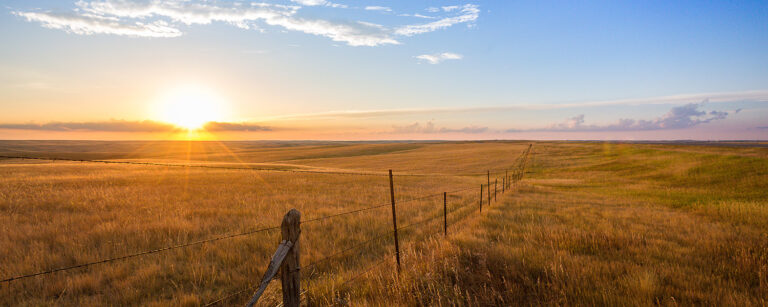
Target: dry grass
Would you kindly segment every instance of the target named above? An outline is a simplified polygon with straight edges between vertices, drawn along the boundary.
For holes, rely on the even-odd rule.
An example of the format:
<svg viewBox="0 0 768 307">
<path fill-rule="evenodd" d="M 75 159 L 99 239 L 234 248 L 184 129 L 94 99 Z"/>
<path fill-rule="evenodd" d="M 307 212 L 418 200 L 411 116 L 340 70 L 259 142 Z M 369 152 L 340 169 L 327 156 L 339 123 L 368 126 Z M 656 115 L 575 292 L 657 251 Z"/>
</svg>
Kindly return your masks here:
<svg viewBox="0 0 768 307">
<path fill-rule="evenodd" d="M 476 213 L 477 190 L 450 198 L 452 208 L 468 205 L 452 216 L 448 240 L 432 234 L 440 230 L 440 218 L 424 227 L 402 232 L 404 272 L 396 278 L 390 237 L 301 273 L 309 280 L 306 302 L 317 305 L 669 305 L 768 305 L 768 150 L 696 146 L 693 151 L 681 146 L 543 142 L 535 144 L 534 167 L 522 185 L 481 214 Z M 387 177 L 278 173 L 231 170 L 69 163 L 49 163 L 9 160 L 0 164 L 0 256 L 0 276 L 10 276 L 276 224 L 291 206 L 300 209 L 306 219 L 388 202 Z M 0 143 L 0 150 L 7 153 L 29 149 L 62 157 L 177 162 L 273 165 L 277 167 L 363 171 L 444 174 L 437 177 L 396 177 L 398 196 L 402 199 L 480 184 L 486 178 L 472 175 L 485 169 L 511 166 L 527 143 L 476 143 L 312 144 L 190 143 L 100 143 L 66 144 Z M 278 240 L 276 233 L 236 238 L 1 286 L 0 305 L 198 305 L 244 287 L 259 279 Z M 355 215 L 302 226 L 302 261 L 304 265 L 391 229 L 390 213 L 386 207 Z M 441 198 L 399 206 L 399 225 L 435 216 L 441 211 Z M 265 303 L 278 301 L 279 285 L 269 287 Z M 349 283 L 343 282 L 383 259 L 384 263 Z M 241 304 L 248 296 L 243 294 L 228 303 Z"/>
<path fill-rule="evenodd" d="M 63 162 L 43 163 L 37 160 L 6 160 L 0 166 L 0 249 L 0 276 L 7 277 L 132 253 L 211 237 L 277 225 L 288 210 L 294 206 L 308 219 L 389 202 L 389 178 L 381 176 L 338 175 Z M 153 304 L 168 305 L 204 303 L 249 285 L 259 279 L 278 241 L 278 232 L 235 238 L 65 273 L 58 273 L 3 285 L 0 305 L 138 305 Z M 40 150 L 38 156 L 105 158 L 205 164 L 266 163 L 305 168 L 333 168 L 347 171 L 372 170 L 383 173 L 391 167 L 396 174 L 426 170 L 442 172 L 445 167 L 425 154 L 396 163 L 392 161 L 371 165 L 370 156 L 382 157 L 403 150 L 433 150 L 429 144 L 351 144 L 268 146 L 250 151 L 251 144 L 187 143 L 136 144 L 132 147 L 125 144 L 64 144 L 57 142 L 51 145 L 31 144 L 14 145 L 23 150 L 27 146 Z M 302 236 L 304 264 L 379 234 L 391 231 L 389 207 L 305 225 Z M 480 177 L 454 176 L 449 176 L 396 177 L 397 198 L 404 200 L 424 195 L 479 185 Z M 361 267 L 390 253 L 391 237 L 368 246 L 359 256 L 342 257 L 318 266 L 312 273 L 319 279 L 328 274 Z M 525 146 L 521 144 L 469 144 L 456 146 L 455 151 L 464 151 L 463 147 L 472 147 L 472 153 L 497 152 L 504 155 L 488 157 L 507 164 L 486 163 L 482 169 L 510 166 Z M 399 207 L 400 224 L 405 225 L 440 214 L 439 197 L 424 201 L 405 203 Z M 302 161 L 320 162 L 320 155 L 334 159 L 344 155 L 359 167 L 298 165 Z M 475 193 L 453 194 L 451 200 L 453 208 L 476 201 Z M 420 236 L 419 231 L 403 233 L 404 239 Z M 448 168 L 462 171 L 462 165 L 454 163 Z M 279 287 L 272 286 L 268 294 L 274 297 Z M 473 167 L 483 159 L 468 159 Z M 286 160 L 275 160 L 281 154 Z M 461 218 L 461 211 L 452 218 Z"/>
<path fill-rule="evenodd" d="M 644 145 L 537 143 L 534 170 L 516 192 L 505 195 L 502 202 L 481 216 L 471 218 L 447 241 L 434 241 L 413 254 L 408 269 L 398 280 L 388 268 L 371 273 L 364 283 L 348 288 L 345 300 L 362 305 L 612 305 L 690 305 L 763 306 L 768 304 L 768 222 L 768 161 L 764 158 L 735 154 L 722 154 L 722 147 L 706 153 L 702 147 L 695 152 Z"/>
</svg>

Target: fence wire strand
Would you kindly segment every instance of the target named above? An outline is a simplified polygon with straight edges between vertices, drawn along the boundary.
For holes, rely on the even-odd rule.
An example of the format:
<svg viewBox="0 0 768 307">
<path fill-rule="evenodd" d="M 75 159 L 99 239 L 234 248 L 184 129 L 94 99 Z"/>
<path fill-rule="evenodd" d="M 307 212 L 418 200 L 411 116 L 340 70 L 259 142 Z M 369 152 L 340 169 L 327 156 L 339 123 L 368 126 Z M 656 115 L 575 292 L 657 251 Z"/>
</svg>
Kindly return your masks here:
<svg viewBox="0 0 768 307">
<path fill-rule="evenodd" d="M 213 238 L 195 241 L 156 249 L 139 252 L 122 256 L 110 258 L 64 267 L 57 268 L 39 272 L 12 277 L 0 280 L 0 283 L 10 282 L 16 280 L 29 278 L 42 275 L 46 275 L 58 272 L 87 267 L 98 264 L 100 264 L 142 256 L 191 246 L 248 235 L 279 229 L 279 226 L 275 226 L 234 234 L 227 235 Z"/>
</svg>

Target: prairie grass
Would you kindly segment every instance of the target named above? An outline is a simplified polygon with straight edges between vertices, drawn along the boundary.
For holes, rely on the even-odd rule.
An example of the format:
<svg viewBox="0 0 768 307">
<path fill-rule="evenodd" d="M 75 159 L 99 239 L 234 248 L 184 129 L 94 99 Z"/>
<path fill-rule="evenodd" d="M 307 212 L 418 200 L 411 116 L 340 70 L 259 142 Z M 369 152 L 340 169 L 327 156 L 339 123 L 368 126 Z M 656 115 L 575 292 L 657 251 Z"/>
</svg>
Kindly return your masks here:
<svg viewBox="0 0 768 307">
<path fill-rule="evenodd" d="M 768 162 L 763 149 L 745 149 L 749 154 L 742 154 L 735 148 L 730 153 L 718 147 L 710 151 L 701 147 L 690 150 L 655 145 L 536 142 L 533 166 L 522 184 L 481 215 L 472 215 L 446 240 L 433 240 L 410 255 L 410 266 L 397 278 L 390 267 L 369 273 L 366 280 L 346 289 L 344 301 L 357 305 L 450 305 L 473 306 L 544 305 L 691 305 L 762 306 L 768 304 Z M 316 302 L 327 305 L 330 293 L 323 293 Z"/>
<path fill-rule="evenodd" d="M 385 143 L 381 144 L 346 143 L 90 142 L 0 142 L 0 152 L 75 158 L 227 165 L 253 165 L 311 170 L 332 170 L 433 174 L 425 177 L 394 177 L 398 200 L 474 186 L 478 188 L 449 196 L 449 226 L 447 239 L 443 237 L 441 217 L 401 232 L 403 273 L 395 274 L 392 239 L 388 236 L 303 271 L 306 304 L 315 305 L 730 305 L 768 305 L 768 149 L 598 143 L 535 142 L 529 170 L 523 182 L 478 214 L 479 184 L 485 183 L 484 170 L 511 168 L 528 142 Z M 285 213 L 293 206 L 302 212 L 304 220 L 389 202 L 388 178 L 381 176 L 339 175 L 61 162 L 5 160 L 0 163 L 0 276 L 7 277 L 278 224 Z M 279 239 L 278 232 L 266 232 L 0 285 L 0 305 L 105 305 L 198 306 L 258 282 Z M 388 206 L 355 214 L 302 225 L 302 265 L 307 266 L 324 257 L 393 230 Z M 398 224 L 403 226 L 442 214 L 442 197 L 398 205 Z M 279 302 L 279 284 L 272 283 L 263 299 L 265 306 Z M 242 305 L 252 290 L 225 303 Z"/>
</svg>

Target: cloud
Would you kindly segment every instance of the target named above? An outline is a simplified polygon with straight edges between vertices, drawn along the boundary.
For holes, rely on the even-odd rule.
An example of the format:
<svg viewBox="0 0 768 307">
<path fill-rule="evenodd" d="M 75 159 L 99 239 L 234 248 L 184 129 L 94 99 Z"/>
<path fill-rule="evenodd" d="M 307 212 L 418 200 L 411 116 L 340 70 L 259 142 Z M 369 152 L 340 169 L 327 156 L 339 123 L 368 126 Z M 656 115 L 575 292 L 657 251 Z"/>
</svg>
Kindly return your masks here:
<svg viewBox="0 0 768 307">
<path fill-rule="evenodd" d="M 402 134 L 412 134 L 416 133 L 421 134 L 448 133 L 459 133 L 474 134 L 486 132 L 489 129 L 486 127 L 470 126 L 458 129 L 452 129 L 443 127 L 439 128 L 435 127 L 434 122 L 428 121 L 425 125 L 421 125 L 421 124 L 417 122 L 409 125 L 403 126 L 393 126 L 391 133 Z"/>
<path fill-rule="evenodd" d="M 290 17 L 280 17 L 265 21 L 271 25 L 278 25 L 290 30 L 294 30 L 316 35 L 328 37 L 334 41 L 346 42 L 349 46 L 377 46 L 387 44 L 392 44 L 396 45 L 400 43 L 389 35 L 384 28 L 376 24 L 361 22 L 346 24 L 337 23 L 316 19 L 315 20 Z"/>
<path fill-rule="evenodd" d="M 632 106 L 666 104 L 679 105 L 688 104 L 692 101 L 700 101 L 707 99 L 711 102 L 742 102 L 747 101 L 768 103 L 768 91 L 744 91 L 739 92 L 705 93 L 654 97 L 603 101 L 588 101 L 564 104 L 522 104 L 503 106 L 452 107 L 420 108 L 386 109 L 362 110 L 342 110 L 313 113 L 288 114 L 268 118 L 272 120 L 305 120 L 351 118 L 376 118 L 407 115 L 426 114 L 461 114 L 487 112 L 497 112 L 539 110 L 561 110 L 577 108 L 584 108 L 606 106 Z"/>
<path fill-rule="evenodd" d="M 109 120 L 111 121 L 77 122 L 51 122 L 42 124 L 32 123 L 18 124 L 4 123 L 0 123 L 0 129 L 17 130 L 60 131 L 89 131 L 112 132 L 178 132 L 187 130 L 171 124 L 149 120 L 139 121 Z M 264 126 L 253 123 L 208 122 L 203 126 L 203 130 L 212 132 L 235 131 L 249 132 L 266 131 L 273 131 L 271 127 Z"/>
<path fill-rule="evenodd" d="M 650 120 L 620 119 L 616 123 L 604 125 L 589 125 L 585 124 L 585 116 L 582 114 L 568 119 L 561 123 L 554 124 L 546 128 L 522 130 L 514 129 L 507 130 L 507 132 L 540 131 L 556 131 L 560 132 L 571 131 L 632 131 L 655 130 L 663 130 L 684 129 L 718 120 L 725 119 L 729 113 L 725 111 L 707 111 L 698 110 L 704 103 L 690 103 L 680 106 L 674 107 L 666 114 L 658 118 Z"/>
<path fill-rule="evenodd" d="M 267 131 L 272 131 L 271 127 L 264 126 L 252 123 L 240 123 L 218 122 L 208 122 L 203 126 L 204 130 L 213 132 L 222 131 L 242 131 L 246 132 Z"/>
<path fill-rule="evenodd" d="M 446 60 L 458 60 L 463 58 L 463 56 L 459 54 L 454 53 L 444 52 L 445 53 L 429 54 L 419 55 L 415 57 L 420 60 L 425 61 L 431 64 L 438 64 Z"/>
<path fill-rule="evenodd" d="M 294 6 L 249 2 L 170 1 L 139 1 L 102 0 L 100 1 L 78 1 L 75 13 L 57 13 L 15 12 L 16 15 L 23 16 L 29 21 L 39 22 L 46 27 L 65 30 L 74 34 L 87 35 L 99 33 L 128 35 L 150 37 L 169 37 L 182 35 L 182 31 L 172 25 L 206 25 L 215 22 L 222 22 L 246 29 L 258 28 L 253 23 L 260 22 L 287 29 L 330 38 L 335 41 L 344 42 L 351 46 L 376 46 L 388 44 L 399 44 L 388 29 L 363 22 L 352 22 L 344 23 L 325 20 L 300 18 L 295 15 L 300 7 Z M 323 2 L 334 7 L 340 7 L 334 4 Z M 150 18 L 155 20 L 147 23 Z"/>
<path fill-rule="evenodd" d="M 25 124 L 4 124 L 0 123 L 0 129 L 21 130 L 63 131 L 93 131 L 116 132 L 163 132 L 178 131 L 182 129 L 170 124 L 147 120 L 143 121 L 132 121 L 112 120 L 110 121 L 86 122 L 53 122 L 42 124 L 29 123 Z"/>
<path fill-rule="evenodd" d="M 326 6 L 336 8 L 345 8 L 349 7 L 347 5 L 335 3 L 323 0 L 291 0 L 292 2 L 307 6 Z"/>
<path fill-rule="evenodd" d="M 469 4 L 453 7 L 444 7 L 441 11 L 449 17 L 433 17 L 416 14 L 412 16 L 423 18 L 441 18 L 427 24 L 411 25 L 377 25 L 360 20 L 351 20 L 344 22 L 313 18 L 299 17 L 298 13 L 303 6 L 322 6 L 336 8 L 344 8 L 348 6 L 323 0 L 291 0 L 295 5 L 287 5 L 245 1 L 173 0 L 164 1 L 156 0 L 80 0 L 75 3 L 76 7 L 72 12 L 30 11 L 26 12 L 18 11 L 13 13 L 24 18 L 28 21 L 40 23 L 43 27 L 62 30 L 79 35 L 108 34 L 141 37 L 177 37 L 183 35 L 181 26 L 206 25 L 216 22 L 221 22 L 245 29 L 263 30 L 257 23 L 261 23 L 286 29 L 324 37 L 353 46 L 375 46 L 400 44 L 397 36 L 411 36 L 446 28 L 461 23 L 474 22 L 478 17 L 480 12 L 477 5 Z M 366 6 L 366 10 L 392 11 L 389 7 L 377 6 Z"/>
<path fill-rule="evenodd" d="M 457 10 L 461 7 L 459 6 L 453 5 L 455 6 L 444 6 L 442 7 L 443 11 L 449 12 L 452 11 Z"/>
<path fill-rule="evenodd" d="M 58 14 L 48 13 L 26 12 L 14 12 L 15 15 L 23 17 L 28 21 L 41 23 L 43 27 L 63 30 L 71 33 L 83 35 L 100 34 L 106 34 L 121 35 L 139 37 L 177 37 L 182 35 L 181 31 L 170 26 L 165 21 L 155 21 L 150 23 L 134 22 L 133 24 L 120 22 L 114 19 L 95 15 Z"/>
<path fill-rule="evenodd" d="M 415 25 L 409 25 L 401 27 L 395 30 L 395 34 L 405 36 L 412 36 L 418 34 L 426 33 L 450 27 L 456 24 L 473 22 L 478 19 L 480 11 L 477 5 L 473 4 L 464 4 L 459 10 L 460 15 L 445 18 L 425 24 Z"/>
<path fill-rule="evenodd" d="M 416 13 L 414 14 L 400 14 L 397 16 L 408 17 L 415 17 L 425 19 L 437 19 L 437 17 L 423 15 L 421 14 Z"/>
<path fill-rule="evenodd" d="M 390 12 L 393 10 L 389 7 L 379 6 L 367 6 L 366 5 L 365 10 L 376 11 L 383 11 Z"/>
</svg>

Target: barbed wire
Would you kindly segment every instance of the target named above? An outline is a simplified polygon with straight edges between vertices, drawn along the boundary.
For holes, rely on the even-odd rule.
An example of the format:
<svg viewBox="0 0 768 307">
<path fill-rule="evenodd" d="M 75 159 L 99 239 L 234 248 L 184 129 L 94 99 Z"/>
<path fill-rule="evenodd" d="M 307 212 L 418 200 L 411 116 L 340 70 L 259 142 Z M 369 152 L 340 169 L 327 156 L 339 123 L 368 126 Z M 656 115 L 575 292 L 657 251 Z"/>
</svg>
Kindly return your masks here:
<svg viewBox="0 0 768 307">
<path fill-rule="evenodd" d="M 327 256 L 318 260 L 314 261 L 307 265 L 301 268 L 304 270 L 315 267 L 319 264 L 326 261 L 350 251 L 359 248 L 377 240 L 384 238 L 393 234 L 395 231 L 391 231 L 376 236 L 372 238 L 359 243 L 353 246 Z"/>
<path fill-rule="evenodd" d="M 94 159 L 76 159 L 70 158 L 48 157 L 16 156 L 0 155 L 0 158 L 11 159 L 19 159 L 42 160 L 59 161 L 82 162 L 113 164 L 146 165 L 153 166 L 179 167 L 196 168 L 223 169 L 246 170 L 270 172 L 314 173 L 319 174 L 348 175 L 373 176 L 388 177 L 388 173 L 360 172 L 324 171 L 292 169 L 283 169 L 256 167 L 239 167 L 227 166 L 184 164 L 149 162 L 125 161 L 102 160 Z M 490 169 L 484 173 L 468 173 L 457 175 L 449 175 L 452 176 L 477 176 L 491 174 L 495 174 L 507 171 L 510 168 L 501 168 L 497 169 Z M 445 174 L 423 174 L 405 173 L 403 174 L 397 174 L 398 177 L 424 177 L 441 175 Z M 511 164 L 515 165 L 520 156 Z"/>
<path fill-rule="evenodd" d="M 373 206 L 350 211 L 346 212 L 338 213 L 320 217 L 314 218 L 300 222 L 303 224 L 310 223 L 340 216 L 357 213 L 370 210 L 391 206 L 391 203 L 384 203 L 382 204 Z M 405 200 L 398 201 L 395 203 L 400 204 L 407 203 L 426 199 L 438 196 L 443 195 L 443 192 L 437 193 L 418 197 Z M 465 188 L 444 193 L 456 193 L 469 190 L 475 188 Z"/>
<path fill-rule="evenodd" d="M 150 250 L 135 253 L 122 256 L 104 259 L 70 266 L 57 268 L 39 272 L 12 277 L 0 280 L 0 283 L 10 282 L 16 280 L 29 278 L 42 275 L 46 275 L 58 272 L 81 268 L 90 266 L 100 264 L 142 256 L 191 246 L 248 235 L 279 229 L 279 226 L 274 226 L 250 231 L 201 240 Z"/>
<path fill-rule="evenodd" d="M 193 164 L 181 164 L 167 163 L 147 162 L 125 161 L 100 160 L 90 159 L 80 159 L 62 158 L 44 157 L 12 156 L 0 155 L 0 158 L 13 159 L 24 159 L 41 160 L 60 161 L 81 162 L 113 164 L 143 165 L 156 166 L 176 167 L 197 168 L 222 169 L 246 170 L 270 172 L 282 172 L 299 173 L 322 174 L 345 175 L 375 176 L 388 177 L 389 175 L 385 173 L 361 172 L 324 171 L 292 169 L 283 169 L 256 167 L 246 167 L 224 166 Z M 406 173 L 395 175 L 399 177 L 423 177 L 439 175 L 440 174 L 413 174 Z"/>
</svg>

